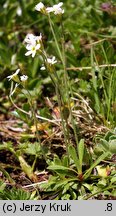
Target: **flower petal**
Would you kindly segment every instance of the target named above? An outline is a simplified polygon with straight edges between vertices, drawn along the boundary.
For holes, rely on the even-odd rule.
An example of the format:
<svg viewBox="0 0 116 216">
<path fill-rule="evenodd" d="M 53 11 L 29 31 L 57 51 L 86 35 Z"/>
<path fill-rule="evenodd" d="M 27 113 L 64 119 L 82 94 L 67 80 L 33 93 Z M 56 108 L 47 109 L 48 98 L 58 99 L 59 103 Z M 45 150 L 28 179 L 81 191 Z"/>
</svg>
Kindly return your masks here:
<svg viewBox="0 0 116 216">
<path fill-rule="evenodd" d="M 31 50 L 27 52 L 26 51 L 25 56 L 28 56 L 32 54 L 32 51 Z"/>
</svg>

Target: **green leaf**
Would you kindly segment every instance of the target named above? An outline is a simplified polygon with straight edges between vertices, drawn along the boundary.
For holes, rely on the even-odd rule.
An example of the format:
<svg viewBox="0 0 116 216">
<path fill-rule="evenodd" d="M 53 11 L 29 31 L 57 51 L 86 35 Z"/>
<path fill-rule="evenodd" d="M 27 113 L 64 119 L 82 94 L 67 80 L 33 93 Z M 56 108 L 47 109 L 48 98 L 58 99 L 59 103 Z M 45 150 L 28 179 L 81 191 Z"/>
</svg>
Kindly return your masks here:
<svg viewBox="0 0 116 216">
<path fill-rule="evenodd" d="M 81 139 L 78 145 L 78 151 L 79 161 L 81 169 L 81 173 L 82 171 L 83 157 L 84 155 L 84 139 Z"/>
<path fill-rule="evenodd" d="M 78 172 L 79 172 L 79 175 L 81 173 L 81 169 L 79 160 L 77 154 L 76 150 L 71 144 L 68 149 L 69 153 L 69 154 L 74 162 Z"/>
<path fill-rule="evenodd" d="M 109 142 L 109 151 L 114 154 L 116 154 L 116 140 L 113 140 Z"/>
<path fill-rule="evenodd" d="M 73 177 L 72 176 L 74 177 L 75 173 L 77 176 L 78 173 L 74 170 L 70 168 L 64 167 L 66 166 L 56 165 L 51 165 L 47 167 L 49 168 L 47 169 L 49 169 L 56 172 L 60 174 L 63 174 L 65 177 L 65 175 Z"/>
<path fill-rule="evenodd" d="M 90 191 L 94 190 L 93 189 L 93 185 L 91 184 L 85 183 L 82 185 Z"/>
<path fill-rule="evenodd" d="M 105 136 L 104 138 L 106 141 L 110 141 L 109 140 L 112 135 L 115 135 L 110 131 L 108 131 Z"/>
<path fill-rule="evenodd" d="M 116 176 L 114 176 L 115 177 L 112 177 L 111 181 L 112 185 L 114 182 L 116 185 Z"/>
<path fill-rule="evenodd" d="M 109 140 L 116 140 L 116 135 L 111 135 L 113 136 L 110 136 Z"/>
<path fill-rule="evenodd" d="M 54 164 L 57 165 L 62 165 L 60 158 L 56 155 L 54 159 Z"/>
<path fill-rule="evenodd" d="M 6 187 L 6 183 L 0 180 L 0 192 L 4 191 L 5 187 Z"/>
<path fill-rule="evenodd" d="M 14 187 L 13 188 L 9 190 L 10 189 L 5 188 L 5 190 L 1 192 L 0 193 L 0 200 L 37 200 L 38 197 L 32 194 L 32 195 L 31 197 L 31 193 L 23 190 L 24 189 L 18 188 L 18 189 Z"/>
<path fill-rule="evenodd" d="M 85 173 L 83 177 L 84 177 L 84 179 L 88 178 L 91 173 L 91 172 L 93 169 L 94 168 L 103 160 L 109 155 L 109 152 L 105 152 L 107 153 L 103 153 L 93 164 Z"/>
<path fill-rule="evenodd" d="M 62 157 L 62 162 L 63 166 L 68 167 L 69 165 L 69 160 L 67 155 L 66 155 Z"/>
<path fill-rule="evenodd" d="M 100 187 L 103 187 L 107 186 L 107 182 L 106 179 L 103 178 L 103 179 L 99 181 L 97 185 Z"/>
<path fill-rule="evenodd" d="M 101 144 L 104 150 L 110 151 L 109 150 L 109 145 L 107 141 L 103 139 L 101 139 Z"/>
<path fill-rule="evenodd" d="M 1 166 L 0 165 L 0 170 L 3 174 L 5 177 L 6 175 L 6 177 L 11 184 L 15 184 L 15 182 L 11 177 L 7 171 Z"/>
<path fill-rule="evenodd" d="M 40 156 L 41 154 L 41 150 L 40 146 L 38 142 L 34 142 L 36 143 L 31 144 L 33 143 L 25 143 L 22 145 L 21 143 L 19 146 L 23 153 L 30 155 L 35 155 Z"/>
<path fill-rule="evenodd" d="M 66 194 L 62 196 L 62 200 L 69 200 L 70 198 L 70 194 Z"/>
<path fill-rule="evenodd" d="M 20 165 L 25 174 L 32 180 L 37 180 L 36 176 L 33 172 L 33 171 L 32 167 L 28 164 L 22 156 L 20 156 L 18 157 L 20 164 Z"/>
<path fill-rule="evenodd" d="M 116 197 L 116 190 L 114 189 L 111 193 L 112 196 Z"/>
</svg>

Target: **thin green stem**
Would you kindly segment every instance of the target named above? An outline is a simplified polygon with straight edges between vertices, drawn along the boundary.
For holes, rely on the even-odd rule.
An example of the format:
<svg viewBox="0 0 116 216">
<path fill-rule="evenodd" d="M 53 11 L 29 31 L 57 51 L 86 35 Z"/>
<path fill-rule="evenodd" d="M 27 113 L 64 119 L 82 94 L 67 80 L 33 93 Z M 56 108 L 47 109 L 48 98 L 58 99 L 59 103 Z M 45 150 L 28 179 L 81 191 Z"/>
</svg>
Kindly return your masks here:
<svg viewBox="0 0 116 216">
<path fill-rule="evenodd" d="M 101 80 L 102 85 L 105 98 L 107 104 L 108 99 L 107 94 L 104 83 L 102 73 L 101 75 L 102 70 L 102 68 L 100 72 L 99 70 L 99 76 Z M 105 122 L 103 123 L 106 123 L 105 118 L 105 113 L 103 107 L 104 106 L 100 106 L 100 110 L 104 118 L 104 120 Z M 95 53 L 93 49 L 93 52 L 94 58 L 98 68 L 99 68 L 99 66 Z M 99 95 L 98 96 L 99 98 Z"/>
<path fill-rule="evenodd" d="M 92 78 L 93 86 L 95 93 L 94 92 L 95 104 L 96 105 L 95 108 L 98 114 L 100 111 L 100 103 L 99 98 L 97 92 L 97 83 L 95 73 L 94 59 L 94 55 L 93 44 L 91 47 L 91 60 L 92 74 Z"/>
<path fill-rule="evenodd" d="M 63 98 L 61 88 L 60 90 L 59 83 L 59 78 L 56 71 L 54 70 L 53 72 L 49 71 L 49 66 L 47 66 L 47 55 L 45 51 L 43 51 L 42 54 L 43 59 L 44 63 L 45 64 L 47 69 L 49 73 L 49 75 L 55 87 L 57 97 L 58 101 L 58 105 L 60 110 L 61 121 L 63 130 L 65 143 L 67 151 L 68 154 L 68 148 L 69 136 L 67 126 L 67 124 L 64 117 L 62 109 L 62 106 L 64 106 Z"/>
<path fill-rule="evenodd" d="M 69 80 L 66 67 L 66 61 L 65 50 L 65 46 L 64 31 L 63 23 L 61 20 L 62 36 L 62 53 L 61 53 L 57 39 L 53 28 L 52 23 L 50 16 L 51 15 L 48 15 L 50 27 L 52 32 L 55 43 L 59 54 L 59 56 L 62 62 L 64 71 L 64 80 L 66 92 L 66 96 L 68 103 L 68 107 L 70 112 L 71 120 L 73 127 L 75 138 L 77 145 L 78 143 L 78 138 L 76 130 L 76 128 L 73 117 L 72 112 L 71 106 L 71 102 L 69 92 L 70 89 Z M 67 132 L 68 130 L 68 119 L 65 119 L 67 127 Z M 60 92 L 61 94 L 61 89 Z"/>
<path fill-rule="evenodd" d="M 112 92 L 112 80 L 113 76 L 111 72 L 110 68 L 108 65 L 108 69 L 111 75 L 110 77 L 110 81 L 108 91 L 108 96 L 107 109 L 108 107 L 107 116 L 107 120 L 108 122 L 111 108 Z M 105 58 L 106 62 L 106 64 L 110 65 L 109 64 L 109 63 L 106 53 L 102 44 L 100 44 L 101 48 Z"/>
<path fill-rule="evenodd" d="M 37 159 L 37 155 L 35 155 L 35 157 L 34 161 L 32 165 L 32 170 L 34 170 Z"/>
<path fill-rule="evenodd" d="M 60 59 L 64 65 L 64 63 L 62 57 L 62 53 L 61 53 L 57 39 L 55 34 L 54 31 L 52 23 L 52 21 L 49 14 L 48 15 L 48 19 L 49 23 L 53 36 L 56 46 L 56 48 L 57 48 Z"/>
<path fill-rule="evenodd" d="M 62 20 L 61 20 L 62 36 L 62 45 L 63 59 L 64 75 L 64 79 L 66 91 L 68 102 L 68 106 L 70 113 L 71 120 L 73 127 L 74 134 L 76 143 L 78 146 L 78 138 L 77 134 L 76 127 L 73 116 L 71 107 L 71 103 L 70 92 L 72 97 L 73 96 L 72 93 L 71 85 L 69 84 L 69 80 L 68 73 L 66 67 L 66 60 L 65 47 L 64 28 Z"/>
</svg>

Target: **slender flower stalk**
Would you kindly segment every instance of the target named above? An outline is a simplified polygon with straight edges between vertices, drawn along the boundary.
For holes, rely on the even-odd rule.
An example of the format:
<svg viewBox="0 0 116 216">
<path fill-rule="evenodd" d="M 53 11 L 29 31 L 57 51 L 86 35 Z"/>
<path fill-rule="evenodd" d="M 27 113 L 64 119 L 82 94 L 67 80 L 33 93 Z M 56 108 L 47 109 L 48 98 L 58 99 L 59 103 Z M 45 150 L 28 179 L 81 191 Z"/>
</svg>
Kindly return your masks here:
<svg viewBox="0 0 116 216">
<path fill-rule="evenodd" d="M 12 80 L 10 93 L 9 97 L 11 102 L 14 106 L 15 108 L 26 114 L 30 115 L 31 118 L 33 118 L 36 129 L 36 133 L 35 134 L 38 141 L 41 147 L 41 150 L 46 161 L 46 159 L 47 159 L 45 155 L 42 147 L 40 138 L 38 134 L 38 129 L 37 127 L 38 121 L 36 117 L 36 112 L 33 104 L 32 97 L 32 96 L 28 90 L 29 89 L 26 89 L 25 85 L 23 85 L 23 82 L 27 81 L 28 77 L 29 76 L 24 75 L 20 76 L 21 81 L 20 83 L 16 83 L 14 89 L 13 88 L 13 82 Z M 14 93 L 16 90 L 16 88 L 20 85 L 22 85 L 22 87 L 26 90 L 27 94 L 25 92 L 25 95 L 28 99 L 28 103 L 29 103 L 31 110 L 31 114 L 33 115 L 31 115 L 24 110 L 18 107 L 13 101 L 12 97 Z M 18 69 L 15 73 L 15 76 L 18 74 L 19 70 Z"/>
<path fill-rule="evenodd" d="M 71 120 L 73 127 L 74 133 L 76 144 L 78 144 L 78 138 L 77 134 L 76 127 L 73 116 L 71 105 L 71 102 L 70 93 L 72 97 L 73 96 L 72 91 L 71 84 L 70 86 L 68 74 L 66 66 L 66 62 L 65 49 L 65 43 L 64 32 L 64 28 L 63 23 L 61 18 L 61 22 L 62 36 L 62 51 L 63 55 L 62 53 L 63 59 L 64 75 L 64 79 L 66 90 L 67 97 L 68 101 L 68 107 L 70 112 Z"/>
<path fill-rule="evenodd" d="M 11 97 L 15 92 L 19 84 L 17 82 L 14 87 L 14 90 L 13 88 L 10 94 Z"/>
<path fill-rule="evenodd" d="M 69 136 L 68 132 L 67 127 L 63 113 L 62 108 L 64 105 L 62 92 L 60 88 L 60 83 L 59 78 L 55 69 L 54 67 L 54 73 L 51 73 L 52 64 L 50 69 L 50 67 L 47 67 L 47 69 L 49 73 L 49 75 L 54 85 L 56 92 L 58 102 L 59 110 L 60 108 L 61 122 L 63 130 L 65 143 L 67 152 L 68 155 L 68 148 L 69 140 Z M 53 58 L 48 60 L 46 52 L 44 51 L 43 55 L 44 65 L 46 65 L 47 59 L 51 64 L 51 62 L 54 63 L 56 61 L 54 57 Z"/>
<path fill-rule="evenodd" d="M 52 25 L 52 21 L 49 14 L 48 15 L 48 19 L 51 30 L 51 31 L 53 35 L 54 40 L 56 45 L 56 47 L 58 51 L 59 56 L 62 63 L 64 64 L 62 57 L 62 53 L 61 53 L 57 39 Z"/>
<path fill-rule="evenodd" d="M 65 52 L 65 50 L 62 55 L 62 53 L 59 46 L 54 30 L 52 25 L 52 21 L 49 14 L 48 13 L 49 22 L 50 26 L 53 36 L 55 42 L 59 55 L 60 58 L 63 65 L 64 70 L 64 74 L 66 72 L 66 68 L 65 55 L 64 56 Z M 66 146 L 67 144 L 67 139 L 69 143 L 70 142 L 69 139 L 68 124 L 67 119 L 65 119 L 62 111 L 62 108 L 60 108 L 60 112 L 63 119 L 62 121 L 63 129 L 65 136 L 66 137 L 67 137 L 65 140 Z M 59 88 L 59 91 L 57 91 L 57 97 L 60 97 L 58 96 L 58 92 L 59 92 L 61 96 L 61 98 L 58 98 L 61 100 L 62 97 L 62 103 L 58 105 L 60 106 L 58 107 L 62 106 L 60 107 L 64 106 L 62 107 L 66 106 L 64 104 L 62 92 L 62 89 Z M 65 86 L 67 94 L 69 90 L 67 87 L 68 85 L 66 78 L 65 80 Z M 55 73 L 57 77 L 57 81 L 59 79 L 57 75 L 57 73 Z M 64 125 L 64 118 L 66 122 L 65 123 Z M 68 96 L 67 100 L 69 98 Z"/>
</svg>

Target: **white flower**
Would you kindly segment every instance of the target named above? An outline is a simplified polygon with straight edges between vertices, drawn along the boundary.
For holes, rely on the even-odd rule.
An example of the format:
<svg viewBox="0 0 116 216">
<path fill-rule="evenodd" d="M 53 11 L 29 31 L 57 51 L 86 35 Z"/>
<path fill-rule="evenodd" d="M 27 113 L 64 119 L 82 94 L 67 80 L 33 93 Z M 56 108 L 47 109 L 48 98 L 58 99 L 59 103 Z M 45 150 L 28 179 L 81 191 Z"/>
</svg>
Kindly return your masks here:
<svg viewBox="0 0 116 216">
<path fill-rule="evenodd" d="M 54 55 L 52 58 L 48 58 L 47 57 L 46 62 L 51 68 L 51 65 L 55 65 L 53 64 L 57 63 L 57 61 Z M 43 64 L 42 67 L 41 66 L 40 70 L 45 70 L 46 68 Z"/>
<path fill-rule="evenodd" d="M 56 62 L 57 64 L 57 61 L 54 55 L 52 58 L 47 58 L 47 63 L 51 65 L 55 64 Z"/>
<path fill-rule="evenodd" d="M 11 65 L 15 65 L 16 63 L 16 54 L 13 54 L 11 58 Z"/>
<path fill-rule="evenodd" d="M 28 44 L 32 45 L 36 43 L 36 36 L 32 34 L 27 34 L 27 35 L 24 41 L 25 42 Z"/>
<path fill-rule="evenodd" d="M 38 11 L 40 11 L 45 8 L 44 4 L 41 2 L 39 3 L 35 6 L 35 9 Z"/>
<path fill-rule="evenodd" d="M 37 50 L 39 50 L 41 46 L 42 45 L 39 44 L 35 45 L 27 45 L 26 48 L 28 50 L 25 54 L 25 56 L 33 55 L 31 56 L 34 57 L 35 57 Z"/>
<path fill-rule="evenodd" d="M 64 11 L 61 7 L 63 4 L 63 2 L 59 2 L 61 3 L 55 5 L 52 7 L 45 8 L 47 9 L 45 10 L 49 13 L 53 12 L 55 15 L 59 15 L 64 13 Z"/>
<path fill-rule="evenodd" d="M 48 7 L 47 6 L 46 11 L 49 13 L 53 12 L 53 7 Z"/>
<path fill-rule="evenodd" d="M 41 70 L 45 70 L 46 69 L 44 65 L 41 65 L 43 66 L 39 69 Z"/>
<path fill-rule="evenodd" d="M 18 16 L 22 16 L 22 11 L 21 7 L 18 7 L 16 12 Z"/>
<path fill-rule="evenodd" d="M 42 37 L 41 33 L 40 36 L 36 36 L 32 34 L 27 34 L 27 35 L 24 41 L 27 43 L 26 49 L 29 50 L 24 54 L 27 56 L 32 55 L 33 58 L 36 54 L 37 50 L 39 50 L 41 47 Z"/>
<path fill-rule="evenodd" d="M 26 75 L 22 75 L 21 77 L 20 75 L 20 79 L 23 83 L 24 82 L 28 79 L 28 76 Z"/>
<path fill-rule="evenodd" d="M 36 43 L 40 43 L 42 40 L 42 35 L 40 32 L 40 36 L 36 36 L 32 34 L 27 34 L 27 36 L 25 38 L 24 42 L 31 45 L 35 45 Z"/>
<path fill-rule="evenodd" d="M 36 10 L 44 14 L 48 13 L 47 12 L 45 7 L 43 3 L 41 2 L 39 3 L 35 6 L 35 10 Z"/>
<path fill-rule="evenodd" d="M 9 3 L 8 4 L 8 0 L 5 4 L 4 2 L 3 8 L 6 9 L 7 8 Z"/>
<path fill-rule="evenodd" d="M 20 70 L 21 69 L 17 69 L 15 73 L 7 77 L 9 80 L 9 81 L 15 79 L 17 76 Z"/>
</svg>

